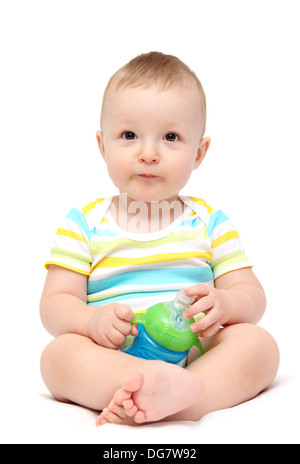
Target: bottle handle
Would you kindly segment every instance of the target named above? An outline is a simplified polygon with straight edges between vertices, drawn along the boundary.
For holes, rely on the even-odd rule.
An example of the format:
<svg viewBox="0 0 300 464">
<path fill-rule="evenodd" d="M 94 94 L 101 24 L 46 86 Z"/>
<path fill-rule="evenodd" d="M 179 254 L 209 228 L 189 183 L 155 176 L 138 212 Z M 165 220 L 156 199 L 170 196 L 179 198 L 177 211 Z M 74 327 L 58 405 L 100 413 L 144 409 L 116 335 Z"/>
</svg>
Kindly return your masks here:
<svg viewBox="0 0 300 464">
<path fill-rule="evenodd" d="M 201 342 L 199 338 L 197 336 L 197 339 L 195 345 L 199 350 L 199 353 L 198 358 L 202 356 L 204 354 L 204 350 Z"/>
</svg>

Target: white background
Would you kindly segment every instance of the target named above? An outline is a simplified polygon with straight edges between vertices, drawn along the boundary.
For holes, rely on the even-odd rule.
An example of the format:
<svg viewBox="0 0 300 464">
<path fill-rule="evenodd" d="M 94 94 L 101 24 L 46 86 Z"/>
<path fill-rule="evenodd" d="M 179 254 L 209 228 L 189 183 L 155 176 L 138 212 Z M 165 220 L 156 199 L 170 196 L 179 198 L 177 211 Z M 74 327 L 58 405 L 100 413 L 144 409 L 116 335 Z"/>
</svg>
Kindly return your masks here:
<svg viewBox="0 0 300 464">
<path fill-rule="evenodd" d="M 219 205 L 233 220 L 243 239 L 248 254 L 255 264 L 254 270 L 264 285 L 268 298 L 268 310 L 260 324 L 271 332 L 280 345 L 282 361 L 279 375 L 297 379 L 299 374 L 298 337 L 299 315 L 299 119 L 300 97 L 299 45 L 300 41 L 298 0 L 185 0 L 125 0 L 2 0 L 0 6 L 1 81 L 0 90 L 1 215 L 1 374 L 1 442 L 43 441 L 46 424 L 48 440 L 56 426 L 54 421 L 49 425 L 47 417 L 37 425 L 34 397 L 46 393 L 39 374 L 39 356 L 50 338 L 39 322 L 38 304 L 46 272 L 43 267 L 59 222 L 71 207 L 85 204 L 114 190 L 107 176 L 105 165 L 98 152 L 95 135 L 98 129 L 102 93 L 111 74 L 137 54 L 154 50 L 177 55 L 197 73 L 206 91 L 208 110 L 207 133 L 212 139 L 211 148 L 201 168 L 195 172 L 183 193 L 205 198 L 207 202 Z M 284 441 L 293 436 L 294 425 L 273 410 Z M 299 404 L 282 390 L 287 410 L 299 411 Z M 265 441 L 271 439 L 265 429 Z M 70 440 L 67 430 L 64 440 Z"/>
</svg>

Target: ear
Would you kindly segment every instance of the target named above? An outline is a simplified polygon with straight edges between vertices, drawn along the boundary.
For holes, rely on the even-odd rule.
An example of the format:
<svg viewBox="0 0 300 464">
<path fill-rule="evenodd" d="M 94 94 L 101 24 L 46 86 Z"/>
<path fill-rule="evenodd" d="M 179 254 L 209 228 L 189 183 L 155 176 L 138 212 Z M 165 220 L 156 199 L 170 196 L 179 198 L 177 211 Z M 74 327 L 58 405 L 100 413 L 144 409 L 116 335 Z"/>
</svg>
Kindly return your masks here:
<svg viewBox="0 0 300 464">
<path fill-rule="evenodd" d="M 211 141 L 212 140 L 208 137 L 205 137 L 200 140 L 200 141 L 197 152 L 197 155 L 194 166 L 194 170 L 198 168 L 204 159 L 209 148 Z"/>
<path fill-rule="evenodd" d="M 100 153 L 104 160 L 105 160 L 105 152 L 103 136 L 103 132 L 99 130 L 99 131 L 96 132 L 96 137 Z"/>
</svg>

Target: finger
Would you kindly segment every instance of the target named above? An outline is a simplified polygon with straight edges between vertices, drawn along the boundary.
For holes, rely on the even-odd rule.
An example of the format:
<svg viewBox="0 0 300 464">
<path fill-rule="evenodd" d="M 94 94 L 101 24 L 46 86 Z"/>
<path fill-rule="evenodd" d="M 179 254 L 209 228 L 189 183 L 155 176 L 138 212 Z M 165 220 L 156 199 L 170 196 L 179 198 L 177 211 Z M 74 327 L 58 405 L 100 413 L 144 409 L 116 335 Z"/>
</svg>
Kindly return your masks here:
<svg viewBox="0 0 300 464">
<path fill-rule="evenodd" d="M 119 349 L 119 346 L 112 342 L 109 336 L 107 335 L 106 335 L 97 343 L 101 346 L 103 346 L 110 349 L 117 350 Z"/>
<path fill-rule="evenodd" d="M 114 311 L 116 315 L 118 318 L 129 322 L 133 320 L 134 318 L 134 313 L 130 307 L 126 305 L 121 304 L 117 304 L 114 308 Z"/>
<path fill-rule="evenodd" d="M 210 287 L 208 285 L 202 284 L 197 284 L 184 290 L 184 294 L 190 297 L 196 296 L 199 297 L 207 296 L 208 295 L 210 291 Z"/>
<path fill-rule="evenodd" d="M 132 324 L 131 327 L 131 331 L 130 335 L 134 336 L 135 337 L 138 335 L 138 331 L 137 324 Z"/>
<path fill-rule="evenodd" d="M 187 319 L 189 319 L 201 313 L 209 311 L 214 305 L 214 300 L 213 295 L 209 294 L 208 296 L 203 297 L 191 306 L 183 314 L 183 316 Z"/>
<path fill-rule="evenodd" d="M 220 322 L 216 322 L 216 323 L 212 325 L 206 329 L 200 332 L 200 336 L 206 338 L 211 337 L 217 333 L 220 329 L 221 327 L 219 323 Z"/>
<path fill-rule="evenodd" d="M 107 333 L 107 337 L 111 344 L 115 346 L 116 347 L 115 349 L 119 348 L 120 346 L 124 344 L 126 340 L 126 336 L 113 327 L 112 327 L 108 334 Z"/>
<path fill-rule="evenodd" d="M 217 323 L 218 323 L 220 327 L 219 320 L 219 315 L 218 311 L 214 310 L 211 310 L 205 317 L 198 321 L 192 324 L 191 323 L 190 330 L 193 332 L 197 332 L 201 331 L 201 336 L 203 331 L 207 330 L 210 327 Z"/>
<path fill-rule="evenodd" d="M 115 318 L 112 323 L 112 326 L 118 331 L 125 336 L 126 336 L 130 335 L 132 328 L 132 324 L 121 319 L 117 318 Z"/>
</svg>

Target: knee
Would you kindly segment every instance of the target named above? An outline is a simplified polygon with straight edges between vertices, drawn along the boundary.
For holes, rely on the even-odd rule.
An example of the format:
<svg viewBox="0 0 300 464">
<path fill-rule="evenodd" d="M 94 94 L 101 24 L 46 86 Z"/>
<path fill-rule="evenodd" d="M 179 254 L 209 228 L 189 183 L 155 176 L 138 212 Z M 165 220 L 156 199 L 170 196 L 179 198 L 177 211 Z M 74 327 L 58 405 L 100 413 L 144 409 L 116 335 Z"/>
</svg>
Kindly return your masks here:
<svg viewBox="0 0 300 464">
<path fill-rule="evenodd" d="M 279 349 L 277 344 L 275 340 L 271 334 L 261 327 L 253 324 L 240 324 L 241 337 L 250 344 L 253 351 L 257 352 L 266 357 L 270 360 L 274 360 L 275 364 L 279 364 Z"/>
<path fill-rule="evenodd" d="M 61 348 L 62 342 L 65 336 L 64 335 L 56 338 L 49 343 L 43 351 L 41 355 L 40 364 L 41 372 L 43 379 L 47 378 L 47 375 L 50 369 L 51 371 L 57 364 L 57 362 L 61 354 Z"/>
<path fill-rule="evenodd" d="M 260 327 L 256 326 L 252 326 L 249 330 L 250 336 L 251 334 L 256 344 L 256 354 L 254 358 L 257 364 L 259 370 L 261 374 L 261 378 L 264 378 L 265 384 L 263 389 L 267 389 L 274 381 L 276 377 L 279 367 L 280 361 L 280 352 L 277 343 L 271 334 L 264 329 Z"/>
<path fill-rule="evenodd" d="M 241 347 L 245 345 L 248 362 L 252 362 L 261 373 L 265 379 L 266 387 L 270 386 L 273 382 L 277 374 L 280 361 L 280 354 L 278 346 L 272 335 L 263 328 L 253 324 L 245 324 L 247 323 L 234 326 L 238 332 L 238 340 Z"/>
<path fill-rule="evenodd" d="M 64 349 L 66 340 L 69 336 L 73 336 L 68 334 L 69 335 L 63 335 L 58 337 L 49 343 L 43 351 L 41 355 L 40 362 L 40 367 L 41 375 L 46 386 L 54 398 L 60 401 L 68 401 L 62 397 L 59 393 L 60 387 L 60 383 L 63 377 L 62 373 L 60 371 L 64 370 L 63 367 Z"/>
<path fill-rule="evenodd" d="M 213 342 L 214 346 L 225 343 L 228 346 L 234 347 L 234 351 L 241 354 L 244 364 L 246 370 L 251 367 L 252 372 L 257 372 L 264 380 L 266 388 L 272 384 L 276 376 L 279 367 L 280 357 L 279 349 L 277 344 L 273 337 L 264 329 L 254 324 L 242 323 L 226 327 L 219 331 L 216 338 Z"/>
<path fill-rule="evenodd" d="M 256 326 L 257 330 L 256 329 L 257 335 L 257 341 L 260 354 L 263 354 L 268 368 L 271 373 L 272 381 L 269 383 L 272 383 L 278 371 L 280 360 L 280 353 L 279 348 L 277 343 L 271 334 L 264 329 Z"/>
</svg>

